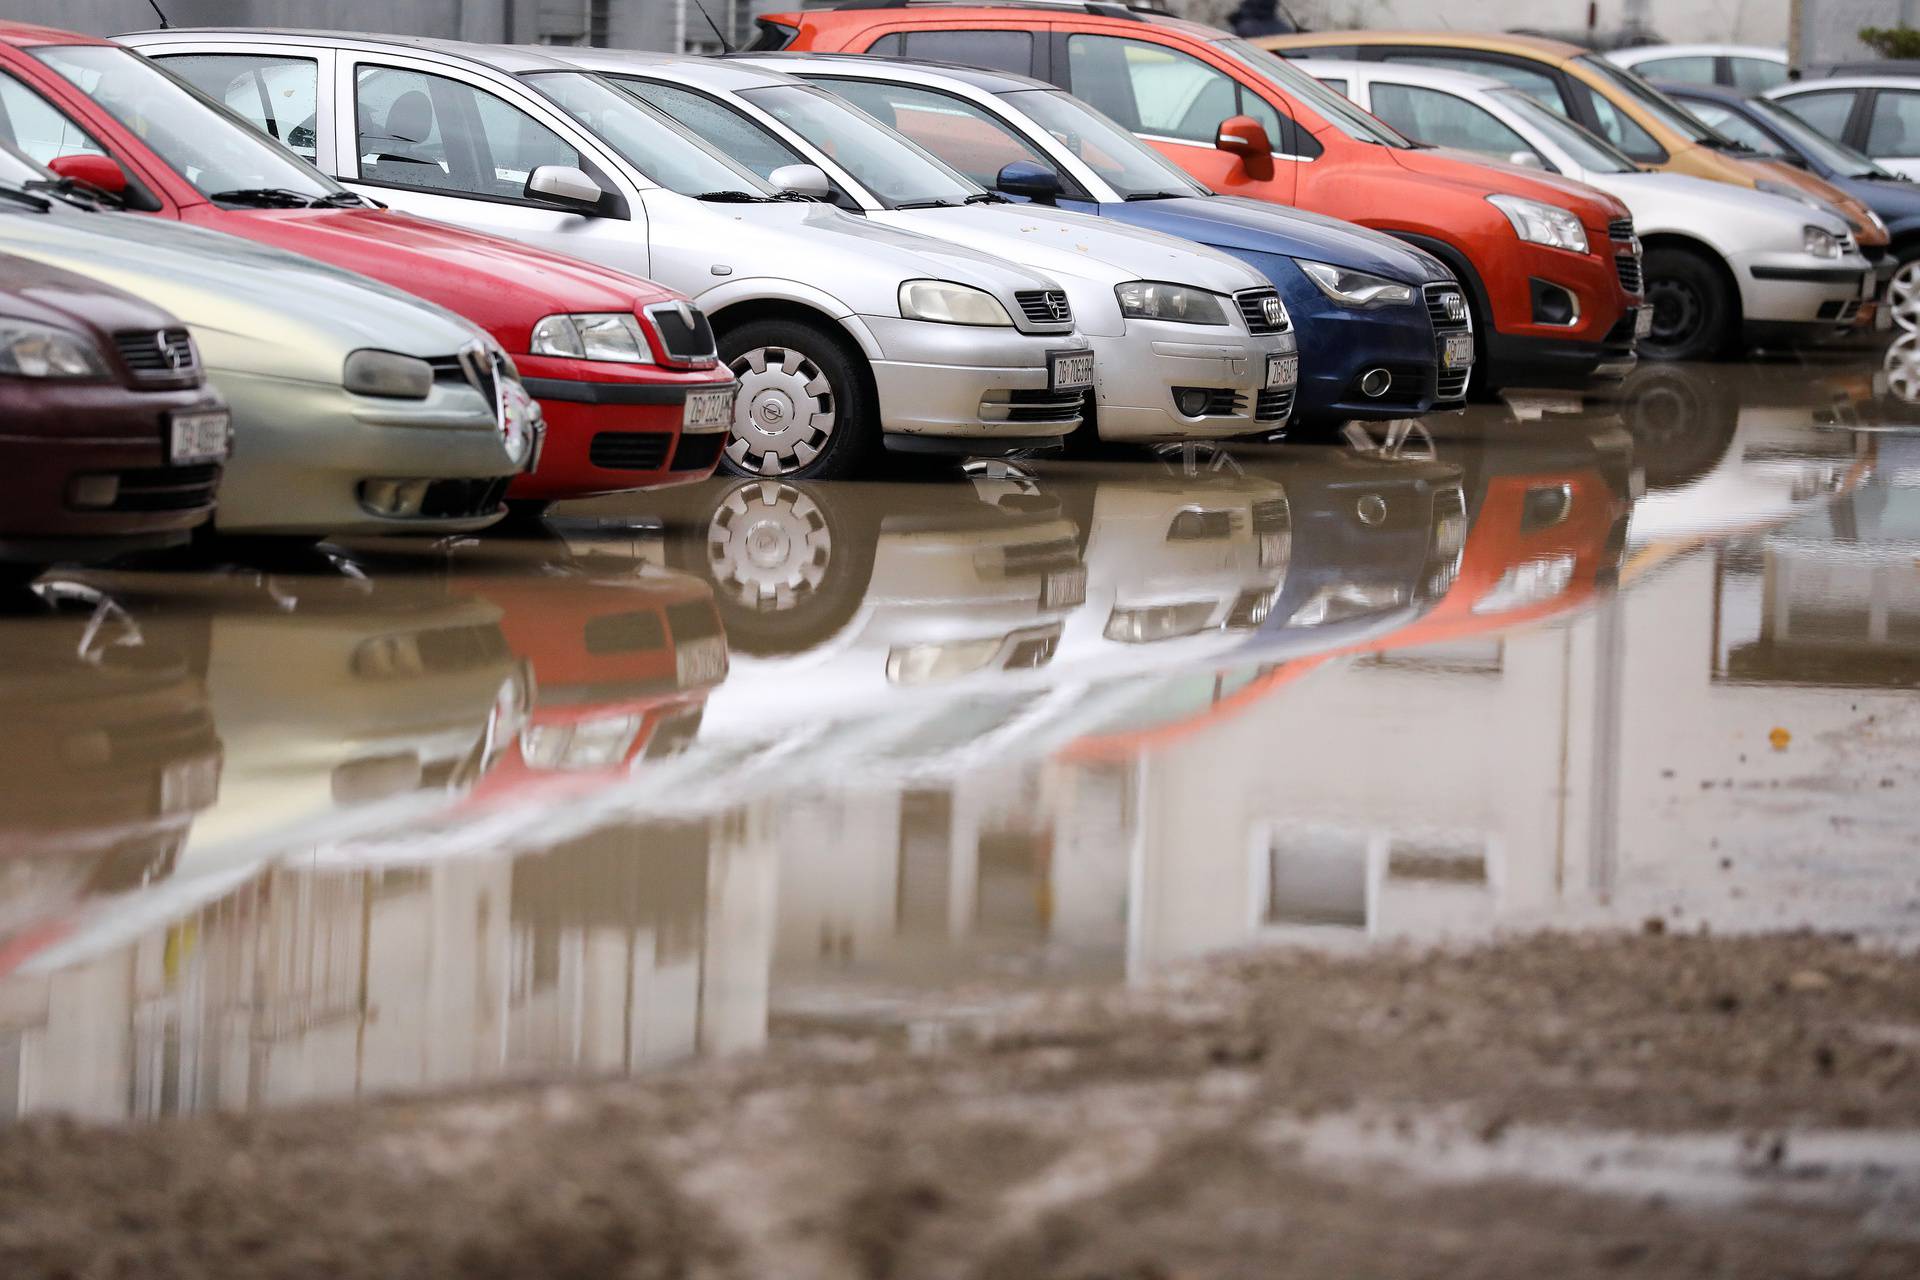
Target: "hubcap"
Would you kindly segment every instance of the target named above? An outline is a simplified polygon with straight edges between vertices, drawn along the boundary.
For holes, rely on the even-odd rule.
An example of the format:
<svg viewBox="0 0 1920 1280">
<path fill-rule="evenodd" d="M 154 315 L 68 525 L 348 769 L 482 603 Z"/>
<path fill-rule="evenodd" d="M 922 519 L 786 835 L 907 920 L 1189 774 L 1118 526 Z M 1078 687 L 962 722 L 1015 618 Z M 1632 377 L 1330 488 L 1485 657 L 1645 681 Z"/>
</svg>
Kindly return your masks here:
<svg viewBox="0 0 1920 1280">
<path fill-rule="evenodd" d="M 789 484 L 762 480 L 741 485 L 725 496 L 709 520 L 708 557 L 711 578 L 718 588 L 742 607 L 767 612 L 790 610 L 817 592 L 827 575 L 832 553 L 832 537 L 824 516 L 810 495 Z"/>
<path fill-rule="evenodd" d="M 1906 403 L 1920 403 L 1920 334 L 1909 332 L 1901 335 L 1890 347 L 1886 359 L 1888 389 L 1896 397 Z"/>
<path fill-rule="evenodd" d="M 1920 331 L 1920 258 L 1901 265 L 1889 285 L 1888 303 L 1894 323 L 1909 333 Z"/>
<path fill-rule="evenodd" d="M 1703 300 L 1691 286 L 1677 279 L 1663 277 L 1647 282 L 1647 297 L 1654 314 L 1648 345 L 1667 349 L 1684 344 L 1696 336 L 1702 323 L 1705 309 Z"/>
<path fill-rule="evenodd" d="M 741 380 L 735 422 L 725 453 L 738 470 L 761 475 L 782 475 L 803 469 L 823 452 L 836 425 L 837 405 L 833 387 L 817 364 L 796 350 L 772 346 L 750 349 L 731 362 L 731 370 Z"/>
</svg>

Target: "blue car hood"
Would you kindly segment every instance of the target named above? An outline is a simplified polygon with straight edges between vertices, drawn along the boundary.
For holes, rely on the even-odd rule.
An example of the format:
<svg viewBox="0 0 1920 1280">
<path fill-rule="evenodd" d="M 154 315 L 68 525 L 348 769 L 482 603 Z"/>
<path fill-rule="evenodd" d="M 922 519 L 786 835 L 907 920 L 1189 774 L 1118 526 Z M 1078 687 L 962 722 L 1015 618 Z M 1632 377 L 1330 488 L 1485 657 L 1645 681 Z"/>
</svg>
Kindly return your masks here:
<svg viewBox="0 0 1920 1280">
<path fill-rule="evenodd" d="M 1101 213 L 1135 225 L 1186 238 L 1229 252 L 1275 253 L 1377 274 L 1414 284 L 1450 280 L 1452 275 L 1439 260 L 1388 235 L 1330 217 L 1240 197 L 1220 196 L 1164 199 L 1098 206 Z"/>
<path fill-rule="evenodd" d="M 1892 179 L 1856 178 L 1829 179 L 1864 203 L 1890 225 L 1910 226 L 1920 221 L 1920 184 Z"/>
</svg>

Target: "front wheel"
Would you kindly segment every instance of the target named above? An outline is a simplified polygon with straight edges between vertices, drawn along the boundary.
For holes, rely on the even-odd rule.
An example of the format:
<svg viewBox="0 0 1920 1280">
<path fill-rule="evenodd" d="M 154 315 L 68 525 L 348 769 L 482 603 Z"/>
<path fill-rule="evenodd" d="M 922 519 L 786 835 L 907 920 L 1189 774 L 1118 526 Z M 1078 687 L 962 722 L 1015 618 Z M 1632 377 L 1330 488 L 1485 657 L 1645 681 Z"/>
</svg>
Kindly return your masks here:
<svg viewBox="0 0 1920 1280">
<path fill-rule="evenodd" d="M 1653 310 L 1652 332 L 1638 344 L 1639 354 L 1654 360 L 1678 361 L 1711 359 L 1731 346 L 1734 309 L 1727 285 L 1713 265 L 1694 253 L 1678 249 L 1653 249 L 1644 254 L 1645 300 Z"/>
<path fill-rule="evenodd" d="M 841 340 L 813 325 L 785 319 L 750 322 L 727 332 L 718 342 L 720 355 L 740 381 L 734 424 L 722 457 L 723 468 L 738 475 L 811 479 L 839 478 L 852 474 L 873 450 L 878 434 L 875 410 L 857 360 Z"/>
<path fill-rule="evenodd" d="M 1893 323 L 1904 332 L 1910 334 L 1920 330 L 1920 249 L 1908 249 L 1902 259 L 1888 286 L 1886 305 Z"/>
</svg>

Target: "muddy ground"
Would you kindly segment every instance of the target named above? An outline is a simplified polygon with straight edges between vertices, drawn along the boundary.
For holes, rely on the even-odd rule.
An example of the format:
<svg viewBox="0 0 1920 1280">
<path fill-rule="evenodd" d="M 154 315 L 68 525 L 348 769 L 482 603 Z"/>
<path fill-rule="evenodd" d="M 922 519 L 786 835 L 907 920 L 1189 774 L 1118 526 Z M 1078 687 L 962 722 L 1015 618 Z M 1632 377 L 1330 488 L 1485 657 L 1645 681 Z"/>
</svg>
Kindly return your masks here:
<svg viewBox="0 0 1920 1280">
<path fill-rule="evenodd" d="M 1644 932 L 1609 936 L 1534 935 L 1472 950 L 1334 957 L 1292 950 L 1198 966 L 1148 990 L 1055 994 L 917 1053 L 900 1036 L 788 1031 L 766 1055 L 638 1080 L 107 1129 L 37 1119 L 0 1136 L 0 1277 L 910 1277 L 914 1280 L 1189 1280 L 1241 1277 L 1844 1276 L 1920 1276 L 1920 960 L 1812 935 L 1722 939 Z"/>
</svg>

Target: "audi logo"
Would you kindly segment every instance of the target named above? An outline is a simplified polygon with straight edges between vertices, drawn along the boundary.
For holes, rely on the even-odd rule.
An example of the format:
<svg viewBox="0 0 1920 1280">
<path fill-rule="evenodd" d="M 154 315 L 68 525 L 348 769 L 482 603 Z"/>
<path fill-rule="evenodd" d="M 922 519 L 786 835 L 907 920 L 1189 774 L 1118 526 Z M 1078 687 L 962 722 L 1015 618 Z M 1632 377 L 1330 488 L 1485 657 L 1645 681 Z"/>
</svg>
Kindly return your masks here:
<svg viewBox="0 0 1920 1280">
<path fill-rule="evenodd" d="M 1262 299 L 1262 312 L 1266 324 L 1277 327 L 1282 323 L 1284 316 L 1284 310 L 1281 300 L 1274 296 L 1269 296 Z"/>
<path fill-rule="evenodd" d="M 1448 293 L 1443 295 L 1441 301 L 1445 314 L 1450 320 L 1463 321 L 1467 318 L 1467 308 L 1463 297 L 1457 293 Z"/>
</svg>

